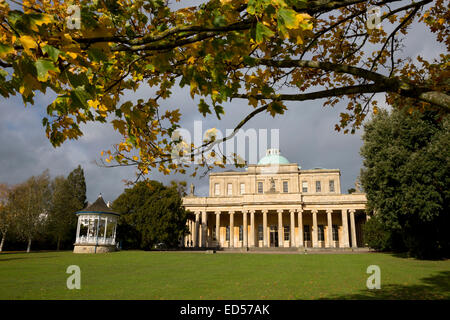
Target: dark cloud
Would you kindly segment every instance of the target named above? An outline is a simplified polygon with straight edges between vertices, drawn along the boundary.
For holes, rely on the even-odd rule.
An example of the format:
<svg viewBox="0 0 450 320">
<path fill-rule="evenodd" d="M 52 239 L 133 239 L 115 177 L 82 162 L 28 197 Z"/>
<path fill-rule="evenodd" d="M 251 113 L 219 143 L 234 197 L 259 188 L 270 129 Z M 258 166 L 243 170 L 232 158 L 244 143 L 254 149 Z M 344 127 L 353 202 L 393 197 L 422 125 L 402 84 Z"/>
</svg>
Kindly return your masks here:
<svg viewBox="0 0 450 320">
<path fill-rule="evenodd" d="M 78 140 L 66 142 L 62 147 L 53 148 L 47 139 L 41 123 L 42 112 L 54 96 L 41 94 L 37 99 L 36 106 L 24 108 L 21 99 L 17 97 L 0 100 L 0 109 L 2 113 L 0 120 L 0 182 L 18 183 L 49 168 L 53 176 L 66 175 L 79 164 L 85 169 L 89 201 L 94 201 L 99 193 L 103 193 L 106 200 L 114 200 L 124 189 L 123 179 L 131 179 L 135 177 L 133 168 L 101 168 L 92 162 L 99 158 L 101 151 L 120 141 L 120 137 L 109 125 L 92 123 L 81 127 L 85 135 Z M 323 100 L 289 103 L 285 114 L 272 118 L 268 113 L 260 114 L 248 122 L 244 129 L 280 129 L 280 152 L 292 162 L 296 162 L 304 169 L 319 167 L 341 169 L 341 191 L 346 192 L 348 188 L 353 187 L 355 180 L 359 173 L 362 163 L 359 151 L 362 145 L 361 136 L 362 130 L 358 130 L 354 135 L 338 133 L 334 130 L 334 126 L 338 121 L 340 112 L 346 110 L 343 104 L 333 108 L 322 106 Z M 212 114 L 204 118 L 197 110 L 197 100 L 192 100 L 187 89 L 174 88 L 172 97 L 163 103 L 164 107 L 172 109 L 179 108 L 183 114 L 181 126 L 192 132 L 194 120 L 202 120 L 203 130 L 214 127 L 222 131 L 234 128 L 244 116 L 253 110 L 244 100 L 234 100 L 230 103 L 224 104 L 226 114 L 220 122 Z M 404 56 L 415 57 L 419 54 L 426 58 L 437 58 L 437 52 L 446 52 L 440 45 L 436 45 L 434 37 L 426 29 L 415 24 L 407 42 L 407 51 L 403 52 Z M 204 195 L 208 194 L 208 179 L 192 178 L 186 175 L 175 175 L 165 176 L 155 171 L 150 178 L 166 183 L 175 179 L 196 183 L 196 194 Z M 153 88 L 143 87 L 135 93 L 127 93 L 124 99 L 135 101 L 139 98 L 150 98 L 155 91 Z M 385 105 L 383 96 L 379 94 L 381 105 Z"/>
</svg>

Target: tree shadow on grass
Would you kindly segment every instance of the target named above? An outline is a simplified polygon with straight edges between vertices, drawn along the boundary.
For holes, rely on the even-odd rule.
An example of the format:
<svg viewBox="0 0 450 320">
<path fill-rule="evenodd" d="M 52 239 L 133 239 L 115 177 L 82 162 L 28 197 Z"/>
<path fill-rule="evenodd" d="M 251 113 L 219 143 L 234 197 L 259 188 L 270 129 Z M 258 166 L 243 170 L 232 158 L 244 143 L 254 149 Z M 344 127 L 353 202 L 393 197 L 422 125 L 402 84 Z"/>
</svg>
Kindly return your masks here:
<svg viewBox="0 0 450 320">
<path fill-rule="evenodd" d="M 365 300 L 370 299 L 393 300 L 427 300 L 450 299 L 450 271 L 441 271 L 434 275 L 420 280 L 424 284 L 416 285 L 389 284 L 384 285 L 381 280 L 381 289 L 362 290 L 355 294 L 330 296 L 323 299 L 352 300 Z"/>
<path fill-rule="evenodd" d="M 38 259 L 44 259 L 58 257 L 53 255 L 51 256 L 42 256 L 38 257 L 34 256 L 31 254 L 27 254 L 27 256 L 15 257 L 7 257 L 3 258 L 4 254 L 5 256 L 6 254 L 7 253 L 0 255 L 0 262 L 10 261 L 14 260 L 18 260 L 33 259 L 33 258 Z M 10 253 L 7 254 L 10 255 Z"/>
</svg>

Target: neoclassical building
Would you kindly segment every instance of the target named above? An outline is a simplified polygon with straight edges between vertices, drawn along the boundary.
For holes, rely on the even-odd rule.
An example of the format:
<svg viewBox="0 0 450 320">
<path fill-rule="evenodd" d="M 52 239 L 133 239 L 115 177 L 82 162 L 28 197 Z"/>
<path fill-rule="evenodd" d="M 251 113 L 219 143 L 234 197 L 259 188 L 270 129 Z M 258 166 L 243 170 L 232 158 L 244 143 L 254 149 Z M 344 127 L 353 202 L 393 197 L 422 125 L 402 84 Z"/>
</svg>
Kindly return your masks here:
<svg viewBox="0 0 450 320">
<path fill-rule="evenodd" d="M 291 163 L 281 155 L 278 149 L 269 149 L 257 165 L 248 165 L 244 171 L 230 171 L 211 173 L 209 177 L 209 197 L 201 197 L 191 194 L 183 198 L 183 206 L 191 213 L 187 222 L 190 233 L 184 239 L 185 247 L 222 248 L 287 247 L 306 248 L 353 248 L 365 246 L 362 239 L 362 226 L 369 217 L 365 210 L 366 198 L 364 193 L 341 194 L 340 170 L 319 168 L 304 170 L 295 163 Z"/>
</svg>

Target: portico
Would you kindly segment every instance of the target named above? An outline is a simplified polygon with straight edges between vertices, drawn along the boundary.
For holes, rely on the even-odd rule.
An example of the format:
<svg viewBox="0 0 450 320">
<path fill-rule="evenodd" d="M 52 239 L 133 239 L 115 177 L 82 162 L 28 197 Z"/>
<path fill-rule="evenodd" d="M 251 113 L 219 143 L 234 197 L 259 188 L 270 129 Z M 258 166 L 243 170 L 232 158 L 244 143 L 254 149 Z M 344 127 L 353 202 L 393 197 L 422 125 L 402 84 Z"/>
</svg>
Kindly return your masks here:
<svg viewBox="0 0 450 320">
<path fill-rule="evenodd" d="M 230 171 L 210 174 L 210 197 L 187 196 L 183 198 L 183 206 L 192 213 L 188 222 L 189 234 L 185 237 L 184 246 L 191 247 L 250 248 L 254 247 L 339 248 L 354 248 L 364 246 L 361 229 L 367 218 L 365 210 L 366 198 L 364 193 L 340 194 L 340 171 L 336 169 L 318 169 L 303 170 L 296 164 L 291 164 L 274 149 L 270 149 L 267 155 L 256 165 L 249 165 L 245 172 Z M 272 155 L 278 155 L 274 160 Z M 329 190 L 324 190 L 327 185 Z M 271 159 L 265 159 L 268 155 Z"/>
</svg>

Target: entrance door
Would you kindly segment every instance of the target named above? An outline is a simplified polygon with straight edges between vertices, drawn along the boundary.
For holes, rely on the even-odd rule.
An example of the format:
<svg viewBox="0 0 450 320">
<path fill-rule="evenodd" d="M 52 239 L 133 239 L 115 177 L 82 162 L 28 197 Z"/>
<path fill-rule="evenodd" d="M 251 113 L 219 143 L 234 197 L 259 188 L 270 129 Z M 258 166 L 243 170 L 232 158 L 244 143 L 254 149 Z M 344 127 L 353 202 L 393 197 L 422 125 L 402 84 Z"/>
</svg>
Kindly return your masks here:
<svg viewBox="0 0 450 320">
<path fill-rule="evenodd" d="M 278 247 L 278 233 L 277 226 L 275 225 L 271 225 L 270 228 L 270 247 Z"/>
</svg>

